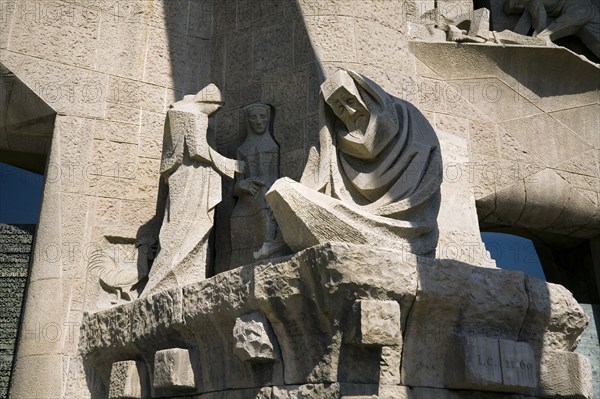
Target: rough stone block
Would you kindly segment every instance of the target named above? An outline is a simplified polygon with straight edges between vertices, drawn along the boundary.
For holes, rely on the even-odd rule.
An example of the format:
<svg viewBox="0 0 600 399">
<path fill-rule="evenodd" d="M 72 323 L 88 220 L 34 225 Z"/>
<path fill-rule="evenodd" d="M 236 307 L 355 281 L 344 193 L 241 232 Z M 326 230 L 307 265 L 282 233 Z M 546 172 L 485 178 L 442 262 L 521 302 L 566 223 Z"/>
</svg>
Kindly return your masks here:
<svg viewBox="0 0 600 399">
<path fill-rule="evenodd" d="M 470 36 L 479 37 L 487 39 L 490 37 L 490 11 L 486 8 L 481 8 L 474 11 L 470 29 L 469 34 Z"/>
<path fill-rule="evenodd" d="M 101 17 L 101 22 L 98 35 L 98 43 L 97 56 L 100 61 L 98 64 L 98 69 L 109 74 L 122 76 L 138 80 L 142 78 L 143 69 L 146 50 L 148 31 L 148 27 L 144 20 L 122 22 L 113 16 L 104 13 Z"/>
<path fill-rule="evenodd" d="M 265 316 L 261 313 L 255 312 L 237 318 L 233 331 L 234 339 L 234 352 L 238 358 L 244 361 L 261 362 L 269 362 L 274 361 L 280 358 L 279 351 L 275 338 L 269 323 Z"/>
<path fill-rule="evenodd" d="M 525 281 L 530 304 L 523 325 L 519 334 L 519 341 L 531 342 L 535 347 L 548 349 L 570 351 L 576 346 L 577 339 L 587 326 L 588 318 L 581 307 L 567 289 L 561 285 L 549 283 L 527 276 Z M 540 329 L 540 325 L 546 328 Z"/>
<path fill-rule="evenodd" d="M 353 18 L 338 16 L 316 16 L 306 21 L 306 28 L 313 44 L 313 46 L 321 61 L 355 61 L 356 57 L 355 23 Z"/>
<path fill-rule="evenodd" d="M 411 399 L 410 388 L 405 386 L 395 385 L 379 385 L 378 399 Z"/>
<path fill-rule="evenodd" d="M 203 394 L 200 396 L 194 396 L 194 399 L 246 399 L 250 398 L 255 399 L 272 399 L 272 387 L 264 387 L 262 388 L 251 388 L 245 389 L 227 390 L 218 392 L 214 392 Z"/>
<path fill-rule="evenodd" d="M 600 331 L 597 330 L 596 326 L 600 324 L 600 304 L 595 305 L 585 304 L 580 304 L 587 315 L 591 318 L 590 323 L 582 335 L 579 345 L 577 347 L 576 352 L 585 356 L 589 359 L 592 366 L 592 379 L 594 387 L 594 398 L 600 398 L 600 339 L 599 337 Z"/>
<path fill-rule="evenodd" d="M 534 399 L 530 396 L 525 396 L 513 394 L 487 392 L 479 391 L 459 390 L 437 389 L 419 387 L 411 388 L 411 394 L 410 399 Z"/>
<path fill-rule="evenodd" d="M 397 346 L 402 344 L 400 308 L 399 304 L 394 301 L 360 300 L 355 303 L 354 315 L 355 322 L 352 340 L 357 344 L 368 345 L 378 345 Z"/>
<path fill-rule="evenodd" d="M 381 351 L 380 372 L 379 384 L 396 385 L 401 383 L 400 375 L 401 353 L 401 346 L 384 346 Z"/>
<path fill-rule="evenodd" d="M 61 63 L 27 58 L 22 65 L 20 71 L 23 81 L 37 93 L 49 105 L 58 112 L 68 115 L 74 115 L 98 118 L 103 118 L 105 109 L 106 81 L 106 75 L 88 69 L 69 66 Z"/>
<path fill-rule="evenodd" d="M 501 337 L 518 341 L 519 332 L 529 305 L 523 274 L 508 271 L 481 267 L 474 267 L 458 262 L 445 260 L 430 266 L 423 261 L 419 269 L 420 279 L 419 288 L 404 335 L 403 361 L 402 362 L 403 384 L 411 386 L 427 386 L 439 388 L 448 388 L 445 369 L 458 367 L 455 363 L 448 363 L 449 352 L 456 344 L 456 333 L 469 337 Z M 478 353 L 473 352 L 474 361 L 478 361 Z M 488 356 L 481 359 L 487 364 Z M 432 374 L 431 370 L 439 370 Z"/>
<path fill-rule="evenodd" d="M 293 24 L 281 24 L 265 30 L 261 31 L 256 41 L 253 49 L 254 69 L 253 73 L 257 76 L 268 76 L 288 70 L 293 66 L 294 46 Z"/>
<path fill-rule="evenodd" d="M 169 30 L 154 27 L 149 30 L 147 58 L 144 72 L 145 80 L 156 85 L 174 88 L 178 85 L 177 89 L 188 92 L 197 91 L 200 78 L 203 82 L 209 79 L 206 75 L 207 67 L 210 63 L 210 48 L 205 40 L 201 40 Z M 187 86 L 181 87 L 181 83 Z"/>
<path fill-rule="evenodd" d="M 154 375 L 153 384 L 154 388 L 163 389 L 173 389 L 177 390 L 186 389 L 193 389 L 196 387 L 194 373 L 191 363 L 189 350 L 180 348 L 173 348 L 156 352 L 154 360 Z"/>
<path fill-rule="evenodd" d="M 128 303 L 121 306 L 116 307 L 108 311 L 96 313 L 98 331 L 96 333 L 100 341 L 100 345 L 107 347 L 120 348 L 124 347 L 131 341 L 132 337 L 131 333 L 132 325 L 131 321 L 133 305 L 132 303 Z"/>
<path fill-rule="evenodd" d="M 540 368 L 540 378 L 539 395 L 545 397 L 561 396 L 562 397 L 589 399 L 593 396 L 592 375 L 591 366 L 589 360 L 585 357 L 577 353 L 558 351 L 545 351 L 542 356 Z"/>
<path fill-rule="evenodd" d="M 136 399 L 149 398 L 148 379 L 146 368 L 143 362 L 137 361 L 122 361 L 113 363 L 110 379 L 109 399 Z"/>
<path fill-rule="evenodd" d="M 10 34 L 10 41 L 8 45 L 10 50 L 61 63 L 92 68 L 96 60 L 96 44 L 100 24 L 100 20 L 96 11 L 79 8 L 77 12 L 65 2 L 50 2 L 21 4 L 15 17 Z M 3 9 L 5 4 L 0 4 Z M 3 26 L 6 22 L 2 20 Z"/>
<path fill-rule="evenodd" d="M 176 289 L 172 289 L 152 295 L 134 303 L 132 313 L 132 336 L 135 341 L 149 336 L 156 335 L 174 325 L 178 325 L 183 323 L 182 308 L 182 297 L 181 290 Z"/>
<path fill-rule="evenodd" d="M 166 95 L 166 91 L 165 87 L 148 84 L 133 80 L 113 76 L 109 75 L 108 87 L 106 100 L 111 103 L 132 108 L 139 108 L 150 111 L 159 113 L 164 112 L 165 108 Z"/>
<path fill-rule="evenodd" d="M 277 387 L 273 387 L 272 399 L 320 399 L 324 398 L 333 399 L 340 397 L 340 388 L 339 384 L 335 383 L 333 384 L 309 384 L 297 386 L 289 385 Z"/>
</svg>

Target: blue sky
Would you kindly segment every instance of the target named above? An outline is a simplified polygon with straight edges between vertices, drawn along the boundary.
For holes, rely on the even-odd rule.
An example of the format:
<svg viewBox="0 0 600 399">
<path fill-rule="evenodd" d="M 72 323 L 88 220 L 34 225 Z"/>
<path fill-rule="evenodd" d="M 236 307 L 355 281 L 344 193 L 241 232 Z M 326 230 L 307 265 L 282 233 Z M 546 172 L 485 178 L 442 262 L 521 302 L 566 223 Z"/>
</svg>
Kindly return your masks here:
<svg viewBox="0 0 600 399">
<path fill-rule="evenodd" d="M 528 239 L 510 234 L 483 232 L 482 239 L 491 256 L 496 262 L 499 268 L 522 271 L 529 275 L 545 280 L 545 277 L 538 257 L 532 242 Z"/>
<path fill-rule="evenodd" d="M 43 176 L 20 169 L 1 162 L 0 163 L 0 223 L 11 224 L 37 224 L 42 190 Z"/>
</svg>

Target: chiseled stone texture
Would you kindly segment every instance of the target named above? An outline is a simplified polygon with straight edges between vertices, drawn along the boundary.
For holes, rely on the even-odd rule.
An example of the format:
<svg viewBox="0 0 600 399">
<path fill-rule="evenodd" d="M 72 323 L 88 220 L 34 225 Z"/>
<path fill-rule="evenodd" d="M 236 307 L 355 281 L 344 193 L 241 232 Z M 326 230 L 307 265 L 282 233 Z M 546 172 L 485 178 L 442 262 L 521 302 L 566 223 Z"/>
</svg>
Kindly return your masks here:
<svg viewBox="0 0 600 399">
<path fill-rule="evenodd" d="M 167 349 L 156 352 L 154 360 L 153 388 L 158 389 L 189 390 L 195 388 L 195 377 L 190 358 L 189 350 L 181 348 L 175 348 L 171 349 Z"/>
<path fill-rule="evenodd" d="M 268 321 L 263 314 L 257 312 L 237 317 L 233 331 L 235 345 L 234 352 L 242 361 L 264 362 L 268 362 L 276 360 L 280 357 L 276 340 Z"/>
<path fill-rule="evenodd" d="M 469 126 L 465 133 L 469 141 L 470 170 L 480 221 L 485 226 L 504 226 L 554 234 L 557 238 L 590 238 L 598 235 L 600 227 L 598 194 L 600 190 L 600 171 L 598 167 L 598 79 L 600 72 L 597 66 L 560 47 L 508 46 L 413 42 L 411 46 L 419 63 L 417 84 L 422 111 L 431 111 L 436 119 L 457 133 L 465 124 Z M 553 187 L 553 195 L 548 195 L 547 187 Z M 557 68 L 548 69 L 547 65 L 553 65 Z M 451 128 L 448 120 L 455 121 Z"/>
<path fill-rule="evenodd" d="M 591 398 L 593 394 L 592 377 L 591 365 L 588 359 L 582 355 L 576 353 L 560 351 L 549 351 L 543 353 L 541 361 L 541 371 L 540 369 L 541 383 L 539 389 L 539 394 L 544 397 L 561 396 L 580 398 Z"/>
<path fill-rule="evenodd" d="M 17 336 L 20 315 L 26 282 L 34 230 L 35 225 L 8 225 L 0 224 L 0 306 L 2 313 L 0 329 L 0 397 L 6 397 L 12 368 L 12 363 Z"/>
<path fill-rule="evenodd" d="M 522 273 L 418 257 L 404 253 L 356 245 L 333 243 L 310 248 L 291 257 L 238 268 L 181 288 L 181 319 L 173 324 L 171 316 L 161 318 L 150 315 L 173 312 L 171 301 L 158 301 L 151 296 L 126 305 L 87 316 L 83 323 L 81 345 L 90 381 L 97 381 L 92 389 L 101 392 L 110 372 L 104 365 L 123 359 L 154 359 L 156 352 L 166 348 L 189 348 L 189 361 L 194 367 L 196 388 L 188 393 L 200 398 L 227 398 L 226 392 L 232 397 L 319 398 L 357 397 L 387 399 L 411 398 L 409 387 L 414 388 L 414 397 L 428 399 L 426 388 L 436 388 L 433 398 L 454 398 L 466 389 L 476 398 L 516 399 L 515 394 L 543 397 L 566 394 L 586 399 L 591 386 L 591 370 L 587 361 L 572 352 L 553 348 L 567 348 L 582 331 L 587 319 L 567 296 L 562 306 L 550 301 L 550 307 L 537 306 L 538 311 L 554 318 L 552 323 L 531 324 L 528 335 L 540 336 L 552 328 L 554 347 L 542 340 L 520 341 L 519 334 L 526 322 L 529 303 L 543 300 L 529 293 Z M 269 363 L 240 360 L 235 347 L 241 324 L 247 324 L 245 340 L 252 333 L 255 344 L 278 346 L 281 356 Z M 136 309 L 146 309 L 150 323 L 131 322 Z M 356 344 L 357 321 L 366 344 Z M 176 390 L 162 389 L 160 396 L 175 395 Z M 357 320 L 355 310 L 369 314 Z M 110 320 L 117 328 L 107 328 Z M 269 323 L 272 329 L 272 339 L 267 327 Z"/>
<path fill-rule="evenodd" d="M 49 155 L 36 247 L 38 252 L 31 266 L 30 288 L 22 322 L 24 330 L 33 332 L 20 338 L 11 394 L 15 397 L 57 398 L 69 395 L 67 377 L 75 368 L 73 361 L 77 356 L 77 340 L 65 336 L 65 331 L 78 330 L 83 311 L 97 311 L 98 290 L 87 277 L 87 248 L 107 245 L 107 237 L 133 243 L 138 229 L 152 220 L 155 213 L 159 179 L 158 170 L 165 112 L 169 99 L 179 99 L 184 92 L 197 92 L 209 79 L 211 56 L 209 37 L 212 33 L 212 5 L 205 2 L 173 1 L 113 1 L 99 0 L 11 1 L 0 3 L 0 57 L 2 64 L 33 92 L 14 93 L 39 108 L 48 108 L 57 114 L 51 144 L 45 137 L 27 141 L 13 133 L 8 141 L 5 133 L 0 133 L 0 149 L 17 144 L 19 151 Z M 55 322 L 64 335 L 51 342 L 33 333 Z M 96 339 L 118 343 L 118 335 L 128 337 L 132 330 L 130 326 L 122 332 L 110 331 L 107 338 L 98 333 Z M 180 3 L 179 7 L 166 7 L 167 3 Z M 36 94 L 47 106 L 34 101 Z M 54 250 L 53 259 L 48 256 L 49 249 Z M 10 115 L 7 120 L 23 115 Z"/>
<path fill-rule="evenodd" d="M 143 362 L 137 361 L 122 361 L 113 364 L 110 379 L 109 399 L 144 399 L 149 397 L 147 369 Z"/>
<path fill-rule="evenodd" d="M 410 386 L 447 387 L 446 367 L 448 348 L 453 348 L 457 336 L 462 336 L 467 339 L 478 335 L 494 338 L 500 337 L 516 341 L 527 311 L 529 302 L 522 273 L 474 267 L 455 261 L 444 261 L 434 266 L 426 264 L 419 267 L 419 281 L 418 298 L 411 311 L 411 316 L 404 338 L 405 349 L 403 355 L 403 383 Z M 457 364 L 458 369 L 463 365 Z"/>
<path fill-rule="evenodd" d="M 354 332 L 356 333 L 355 341 L 357 344 L 368 345 L 380 345 L 397 346 L 402 344 L 402 333 L 400 327 L 400 308 L 398 303 L 393 301 L 360 300 L 356 302 L 354 310 L 354 316 L 357 320 Z"/>
</svg>

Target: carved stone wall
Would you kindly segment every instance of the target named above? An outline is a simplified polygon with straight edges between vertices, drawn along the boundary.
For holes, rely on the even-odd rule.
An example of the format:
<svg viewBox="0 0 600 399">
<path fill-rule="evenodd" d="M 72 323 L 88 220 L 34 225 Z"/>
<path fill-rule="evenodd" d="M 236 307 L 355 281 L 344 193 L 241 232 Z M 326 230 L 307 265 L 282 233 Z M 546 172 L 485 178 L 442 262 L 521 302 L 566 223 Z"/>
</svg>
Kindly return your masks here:
<svg viewBox="0 0 600 399">
<path fill-rule="evenodd" d="M 214 81 L 222 90 L 226 104 L 213 123 L 220 152 L 232 158 L 243 140 L 238 108 L 259 100 L 276 108 L 274 134 L 281 147 L 281 176 L 299 178 L 310 146 L 318 142 L 318 85 L 339 68 L 350 68 L 371 78 L 387 91 L 414 103 L 436 129 L 462 137 L 459 160 L 469 174 L 469 162 L 484 169 L 499 166 L 506 175 L 473 174 L 480 220 L 500 216 L 503 223 L 523 222 L 510 201 L 496 201 L 506 188 L 525 181 L 512 176 L 514 166 L 525 167 L 526 173 L 544 172 L 540 191 L 554 194 L 555 182 L 564 196 L 539 195 L 540 203 L 509 195 L 520 207 L 532 206 L 534 216 L 549 209 L 557 212 L 555 220 L 560 222 L 563 209 L 581 210 L 566 236 L 598 235 L 598 148 L 594 133 L 597 125 L 598 91 L 594 67 L 559 49 L 537 49 L 445 44 L 428 48 L 410 44 L 416 28 L 410 24 L 433 6 L 433 1 L 329 0 L 225 0 L 221 1 L 151 0 L 118 2 L 83 0 L 45 1 L 3 1 L 0 29 L 0 61 L 58 113 L 52 141 L 36 246 L 40 252 L 33 265 L 30 281 L 30 304 L 25 311 L 19 356 L 13 386 L 15 397 L 57 398 L 81 395 L 87 387 L 69 385 L 66 381 L 85 381 L 83 363 L 77 354 L 78 332 L 84 310 L 95 310 L 97 283 L 87 276 L 86 266 L 91 246 L 120 248 L 129 254 L 139 228 L 152 222 L 159 189 L 158 175 L 165 107 L 173 101 Z M 234 203 L 227 185 L 216 218 L 216 237 L 228 239 L 227 216 Z M 36 339 L 36 327 L 58 322 L 62 339 L 55 341 Z M 553 82 L 539 93 L 527 83 L 530 79 Z M 228 253 L 227 241 L 217 241 L 217 255 Z M 470 96 L 470 79 L 476 79 L 480 89 Z M 531 68 L 531 59 L 542 64 L 542 69 Z M 506 97 L 492 102 L 499 89 Z M 463 200 L 470 196 L 469 190 L 458 192 Z M 491 211 L 486 203 L 505 206 Z M 29 370 L 37 370 L 35 385 Z M 217 262 L 215 272 L 227 270 L 221 265 Z M 468 89 L 456 94 L 457 85 Z M 555 63 L 543 64 L 546 56 Z"/>
<path fill-rule="evenodd" d="M 441 261 L 368 246 L 344 244 L 314 246 L 287 259 L 241 267 L 197 283 L 162 292 L 127 305 L 84 316 L 80 348 L 86 359 L 87 378 L 93 398 L 128 396 L 122 392 L 148 392 L 152 397 L 239 398 L 282 398 L 297 397 L 320 399 L 363 397 L 394 399 L 469 398 L 468 389 L 473 398 L 515 398 L 588 397 L 591 389 L 589 360 L 571 350 L 588 319 L 565 288 L 511 271 L 477 267 L 454 261 Z"/>
<path fill-rule="evenodd" d="M 0 320 L 0 397 L 6 397 L 9 385 L 13 359 L 20 319 L 22 303 L 24 297 L 35 225 L 6 225 L 0 224 L 0 306 L 2 313 Z"/>
<path fill-rule="evenodd" d="M 13 1 L 1 3 L 0 61 L 32 91 L 58 113 L 51 142 L 36 246 L 38 254 L 32 266 L 29 289 L 30 297 L 22 324 L 23 332 L 12 387 L 14 397 L 56 398 L 65 396 L 81 397 L 66 385 L 67 375 L 79 372 L 77 353 L 78 328 L 84 309 L 95 309 L 98 296 L 96 282 L 88 279 L 86 267 L 93 248 L 102 247 L 117 251 L 129 260 L 138 229 L 151 220 L 155 212 L 159 181 L 159 168 L 166 105 L 190 92 L 197 92 L 209 78 L 210 51 L 207 39 L 212 29 L 211 4 L 203 1 Z M 50 323 L 59 326 L 60 339 L 40 339 L 39 329 Z"/>
</svg>

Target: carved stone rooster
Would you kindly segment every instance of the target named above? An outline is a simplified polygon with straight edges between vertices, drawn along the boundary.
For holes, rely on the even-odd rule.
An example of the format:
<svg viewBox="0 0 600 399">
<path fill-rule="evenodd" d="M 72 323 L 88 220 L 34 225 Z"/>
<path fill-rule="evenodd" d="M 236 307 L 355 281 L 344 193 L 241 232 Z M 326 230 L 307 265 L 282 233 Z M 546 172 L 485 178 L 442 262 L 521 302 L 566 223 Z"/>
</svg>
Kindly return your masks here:
<svg viewBox="0 0 600 399">
<path fill-rule="evenodd" d="M 149 271 L 151 263 L 156 255 L 156 240 L 149 238 L 144 238 L 136 241 L 136 248 L 138 248 L 138 253 L 136 265 L 129 263 L 117 263 L 113 257 L 109 255 L 106 251 L 98 250 L 93 253 L 88 264 L 88 269 L 90 273 L 97 274 L 101 286 L 105 291 L 116 293 L 116 300 L 110 303 L 119 305 L 124 300 L 129 301 L 139 296 L 137 288 L 146 281 Z"/>
</svg>

